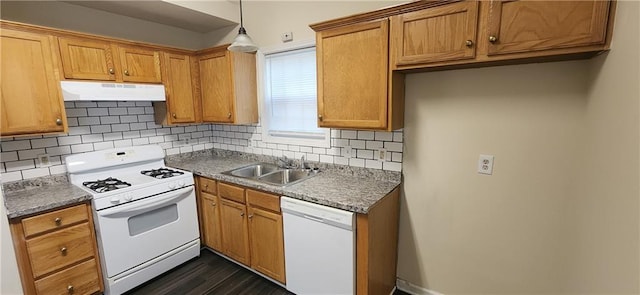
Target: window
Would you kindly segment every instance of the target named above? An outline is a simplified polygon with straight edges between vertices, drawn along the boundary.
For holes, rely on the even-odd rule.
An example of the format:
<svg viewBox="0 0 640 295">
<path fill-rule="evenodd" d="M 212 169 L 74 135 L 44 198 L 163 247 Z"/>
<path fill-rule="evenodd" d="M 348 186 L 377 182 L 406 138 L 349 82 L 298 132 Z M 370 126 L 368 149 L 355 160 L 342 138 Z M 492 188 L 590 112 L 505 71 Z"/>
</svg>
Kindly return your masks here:
<svg viewBox="0 0 640 295">
<path fill-rule="evenodd" d="M 268 142 L 305 145 L 321 147 L 330 147 L 330 130 L 326 128 L 317 128 L 316 54 L 314 45 L 305 45 L 292 49 L 268 52 L 264 54 L 263 83 L 263 95 L 264 99 L 262 119 L 263 131 L 263 140 Z"/>
</svg>

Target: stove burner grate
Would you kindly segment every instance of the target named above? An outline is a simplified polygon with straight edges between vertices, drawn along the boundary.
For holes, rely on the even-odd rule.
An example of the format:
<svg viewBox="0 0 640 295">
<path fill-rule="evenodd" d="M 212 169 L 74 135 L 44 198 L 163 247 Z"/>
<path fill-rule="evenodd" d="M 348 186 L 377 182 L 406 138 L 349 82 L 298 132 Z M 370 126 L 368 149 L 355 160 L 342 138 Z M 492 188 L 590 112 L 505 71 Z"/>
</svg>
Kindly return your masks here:
<svg viewBox="0 0 640 295">
<path fill-rule="evenodd" d="M 184 174 L 184 172 L 173 170 L 166 168 L 161 168 L 157 169 L 147 170 L 141 171 L 141 174 L 159 179 L 169 178 L 171 177 L 178 176 Z"/>
<path fill-rule="evenodd" d="M 96 192 L 101 193 L 107 192 L 131 186 L 131 184 L 120 180 L 115 178 L 110 177 L 103 180 L 91 181 L 83 182 L 84 186 Z"/>
</svg>

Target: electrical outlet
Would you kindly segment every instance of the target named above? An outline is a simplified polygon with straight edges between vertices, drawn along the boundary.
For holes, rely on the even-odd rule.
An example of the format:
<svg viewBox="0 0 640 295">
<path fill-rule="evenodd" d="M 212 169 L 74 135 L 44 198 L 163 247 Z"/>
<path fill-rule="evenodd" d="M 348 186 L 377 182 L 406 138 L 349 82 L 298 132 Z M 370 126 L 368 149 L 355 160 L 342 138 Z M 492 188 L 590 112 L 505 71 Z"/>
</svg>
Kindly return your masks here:
<svg viewBox="0 0 640 295">
<path fill-rule="evenodd" d="M 293 40 L 292 32 L 285 32 L 284 34 L 283 32 L 281 36 L 282 42 L 288 42 Z"/>
<path fill-rule="evenodd" d="M 50 167 L 51 165 L 50 156 L 47 154 L 40 154 L 42 155 L 38 155 L 37 158 L 39 163 L 39 167 L 41 168 L 46 167 Z"/>
<path fill-rule="evenodd" d="M 481 154 L 478 161 L 478 167 L 477 169 L 478 173 L 483 174 L 492 175 L 494 156 L 492 155 L 483 155 Z"/>
<path fill-rule="evenodd" d="M 354 152 L 352 147 L 350 146 L 346 146 L 348 147 L 343 147 L 343 156 L 346 158 L 352 158 L 354 156 Z"/>
<path fill-rule="evenodd" d="M 383 148 L 381 148 L 377 150 L 376 157 L 377 155 L 376 159 L 383 162 L 391 161 L 391 152 L 389 152 L 385 149 Z"/>
</svg>

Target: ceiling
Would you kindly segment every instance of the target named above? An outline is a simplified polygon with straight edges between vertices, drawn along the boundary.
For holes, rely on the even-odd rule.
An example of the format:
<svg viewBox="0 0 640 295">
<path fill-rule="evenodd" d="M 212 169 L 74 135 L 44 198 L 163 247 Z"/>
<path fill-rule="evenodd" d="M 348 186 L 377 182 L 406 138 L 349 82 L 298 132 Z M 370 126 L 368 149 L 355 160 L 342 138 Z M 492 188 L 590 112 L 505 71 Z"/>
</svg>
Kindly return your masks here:
<svg viewBox="0 0 640 295">
<path fill-rule="evenodd" d="M 147 0 L 145 1 L 62 1 L 69 4 L 81 6 L 144 20 L 184 29 L 196 32 L 204 33 L 232 25 L 237 25 L 237 23 L 226 19 L 159 0 Z"/>
</svg>

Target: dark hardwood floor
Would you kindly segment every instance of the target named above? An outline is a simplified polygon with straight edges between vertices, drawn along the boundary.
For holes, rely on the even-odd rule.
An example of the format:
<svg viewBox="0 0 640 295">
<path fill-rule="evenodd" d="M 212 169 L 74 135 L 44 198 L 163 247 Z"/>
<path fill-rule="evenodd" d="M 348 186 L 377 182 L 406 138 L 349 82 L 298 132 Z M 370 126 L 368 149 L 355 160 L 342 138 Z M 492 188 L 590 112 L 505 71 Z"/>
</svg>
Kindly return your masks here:
<svg viewBox="0 0 640 295">
<path fill-rule="evenodd" d="M 266 295 L 293 294 L 276 284 L 208 250 L 202 249 L 200 257 L 193 259 L 142 285 L 124 294 L 129 295 L 144 295 L 148 294 L 159 295 L 192 295 L 215 294 L 255 294 Z M 393 295 L 409 295 L 406 293 L 398 290 Z"/>
<path fill-rule="evenodd" d="M 200 257 L 189 261 L 162 275 L 124 294 L 133 295 L 151 294 L 158 295 L 191 295 L 214 294 L 271 294 L 275 295 L 284 294 L 294 294 L 270 281 L 207 250 L 202 250 Z"/>
</svg>

